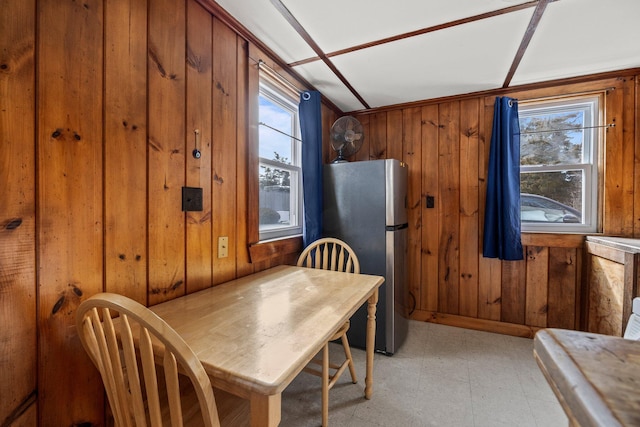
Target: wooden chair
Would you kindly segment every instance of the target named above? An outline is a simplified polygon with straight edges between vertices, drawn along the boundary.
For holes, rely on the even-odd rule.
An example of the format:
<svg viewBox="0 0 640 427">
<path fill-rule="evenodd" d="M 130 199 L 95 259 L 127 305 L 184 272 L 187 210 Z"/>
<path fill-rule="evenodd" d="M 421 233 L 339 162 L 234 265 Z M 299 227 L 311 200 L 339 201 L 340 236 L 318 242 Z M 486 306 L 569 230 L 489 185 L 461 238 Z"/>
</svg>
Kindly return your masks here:
<svg viewBox="0 0 640 427">
<path fill-rule="evenodd" d="M 121 295 L 100 292 L 81 303 L 76 312 L 76 324 L 82 344 L 101 375 L 116 426 L 163 426 L 162 418 L 170 417 L 171 426 L 181 426 L 188 423 L 210 427 L 219 427 L 220 423 L 212 386 L 208 376 L 194 352 L 176 332 L 157 315 L 139 303 Z M 184 388 L 185 378 L 189 379 L 197 398 L 194 410 L 181 402 L 181 387 Z M 155 360 L 162 361 L 162 368 L 156 367 Z M 164 346 L 164 356 L 157 354 Z M 166 384 L 166 391 L 158 384 Z M 182 374 L 179 378 L 178 371 Z"/>
<path fill-rule="evenodd" d="M 297 261 L 298 266 L 360 274 L 360 265 L 358 259 L 353 250 L 347 243 L 335 238 L 322 238 L 314 242 L 304 249 Z M 321 359 L 313 359 L 313 363 L 321 365 L 322 369 L 318 370 L 311 366 L 305 367 L 304 371 L 322 377 L 322 425 L 326 427 L 328 423 L 329 390 L 333 387 L 348 366 L 353 384 L 357 382 L 356 374 L 350 349 L 346 333 L 351 325 L 348 320 L 328 341 L 341 339 L 346 360 L 339 364 L 331 363 L 329 359 L 329 341 L 324 345 Z"/>
</svg>

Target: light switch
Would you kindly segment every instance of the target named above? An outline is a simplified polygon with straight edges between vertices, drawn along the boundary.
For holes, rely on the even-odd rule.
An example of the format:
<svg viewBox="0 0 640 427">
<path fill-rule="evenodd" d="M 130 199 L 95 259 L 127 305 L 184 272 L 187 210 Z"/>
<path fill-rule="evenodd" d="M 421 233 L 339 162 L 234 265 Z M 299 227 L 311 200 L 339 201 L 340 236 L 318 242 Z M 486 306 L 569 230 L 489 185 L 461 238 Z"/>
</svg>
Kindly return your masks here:
<svg viewBox="0 0 640 427">
<path fill-rule="evenodd" d="M 222 236 L 218 238 L 218 258 L 224 258 L 228 257 L 228 237 L 226 236 Z"/>
</svg>

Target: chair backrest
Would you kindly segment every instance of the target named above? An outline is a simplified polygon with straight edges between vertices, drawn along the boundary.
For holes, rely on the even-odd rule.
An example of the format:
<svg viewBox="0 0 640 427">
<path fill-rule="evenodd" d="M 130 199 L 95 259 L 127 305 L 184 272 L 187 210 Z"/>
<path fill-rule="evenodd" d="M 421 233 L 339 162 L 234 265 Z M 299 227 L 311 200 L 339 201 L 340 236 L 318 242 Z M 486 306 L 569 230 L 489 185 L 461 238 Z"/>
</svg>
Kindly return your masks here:
<svg viewBox="0 0 640 427">
<path fill-rule="evenodd" d="M 299 257 L 296 265 L 313 268 L 360 274 L 360 265 L 357 257 L 353 249 L 344 241 L 334 238 L 322 238 L 315 241 L 305 248 Z"/>
<path fill-rule="evenodd" d="M 178 370 L 189 378 L 196 393 L 205 427 L 216 427 L 220 425 L 212 386 L 208 376 L 194 352 L 178 334 L 167 323 L 146 307 L 133 300 L 119 294 L 99 293 L 81 303 L 77 310 L 76 321 L 79 336 L 85 349 L 101 374 L 116 426 L 161 426 L 163 409 L 169 408 L 172 426 L 183 426 L 183 411 L 180 399 L 180 388 Z M 166 394 L 158 385 L 166 382 Z M 162 362 L 162 369 L 157 369 L 155 361 Z M 161 396 L 165 396 L 166 402 L 161 400 Z"/>
</svg>

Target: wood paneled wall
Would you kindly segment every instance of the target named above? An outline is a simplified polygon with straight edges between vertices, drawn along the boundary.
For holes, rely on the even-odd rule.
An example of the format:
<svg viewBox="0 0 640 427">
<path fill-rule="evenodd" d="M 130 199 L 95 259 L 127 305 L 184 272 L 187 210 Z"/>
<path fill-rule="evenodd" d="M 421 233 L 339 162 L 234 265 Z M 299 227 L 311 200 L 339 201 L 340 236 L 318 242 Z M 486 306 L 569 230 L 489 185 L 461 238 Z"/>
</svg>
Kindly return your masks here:
<svg viewBox="0 0 640 427">
<path fill-rule="evenodd" d="M 250 92 L 248 75 L 256 59 L 249 56 L 250 44 L 195 0 L 88 0 L 84 1 L 10 0 L 3 2 L 0 21 L 0 333 L 0 425 L 31 426 L 104 425 L 103 387 L 74 330 L 75 307 L 85 298 L 102 290 L 124 294 L 148 306 L 272 266 L 295 261 L 296 254 L 267 256 L 263 261 L 251 263 L 247 246 L 249 117 Z M 182 190 L 184 186 L 203 188 L 203 212 L 182 212 Z M 218 259 L 217 242 L 219 236 L 229 236 L 229 257 Z M 327 107 L 323 109 L 326 132 L 337 115 Z M 197 142 L 201 159 L 191 156 Z"/>
<path fill-rule="evenodd" d="M 247 247 L 249 151 L 255 113 L 248 103 L 257 87 L 249 75 L 256 48 L 194 0 L 62 0 L 6 0 L 0 18 L 0 382 L 0 422 L 4 425 L 102 425 L 104 406 L 101 383 L 80 344 L 73 325 L 75 309 L 82 299 L 101 290 L 124 294 L 150 305 L 295 259 L 295 254 L 266 256 L 263 261 L 251 264 Z M 366 142 L 356 159 L 400 158 L 410 165 L 409 293 L 405 303 L 413 318 L 525 335 L 540 326 L 579 327 L 582 284 L 582 236 L 525 235 L 526 259 L 521 262 L 502 262 L 481 257 L 484 188 L 493 96 L 475 96 L 357 114 L 367 130 Z M 611 235 L 640 236 L 640 173 L 636 164 L 640 148 L 637 80 L 632 74 L 623 76 L 511 93 L 523 99 L 608 88 L 606 122 L 617 124 L 607 132 L 604 172 L 604 232 Z M 181 187 L 203 187 L 203 212 L 181 212 Z M 217 238 L 229 236 L 229 258 L 217 257 Z M 337 115 L 327 106 L 322 110 L 325 136 Z M 197 130 L 202 157 L 193 159 Z M 425 196 L 435 197 L 435 209 L 425 207 Z M 327 162 L 334 156 L 326 143 L 323 152 Z"/>
<path fill-rule="evenodd" d="M 541 327 L 579 328 L 584 287 L 583 260 L 584 235 L 523 234 L 524 260 L 515 262 L 484 258 L 481 251 L 484 216 L 485 185 L 495 94 L 479 96 L 468 96 L 364 112 L 355 116 L 363 123 L 367 138 L 360 152 L 355 155 L 356 160 L 395 158 L 403 160 L 409 166 L 409 248 L 408 253 L 409 291 L 405 303 L 411 318 L 531 337 Z M 616 124 L 606 131 L 603 154 L 602 183 L 603 211 L 601 215 L 603 234 L 621 236 L 639 236 L 640 218 L 634 208 L 640 202 L 640 197 L 634 189 L 640 175 L 636 160 L 638 147 L 637 77 L 630 73 L 618 77 L 602 76 L 579 82 L 569 82 L 524 90 L 497 93 L 523 100 L 589 92 L 606 92 L 605 123 Z M 435 198 L 435 208 L 426 208 L 426 197 Z"/>
<path fill-rule="evenodd" d="M 36 401 L 37 397 L 36 257 L 35 156 L 35 44 L 35 1 L 15 1 L 3 2 L 0 17 L 0 289 L 0 368 L 0 423 L 16 420 L 16 425 L 36 425 L 37 409 Z"/>
</svg>

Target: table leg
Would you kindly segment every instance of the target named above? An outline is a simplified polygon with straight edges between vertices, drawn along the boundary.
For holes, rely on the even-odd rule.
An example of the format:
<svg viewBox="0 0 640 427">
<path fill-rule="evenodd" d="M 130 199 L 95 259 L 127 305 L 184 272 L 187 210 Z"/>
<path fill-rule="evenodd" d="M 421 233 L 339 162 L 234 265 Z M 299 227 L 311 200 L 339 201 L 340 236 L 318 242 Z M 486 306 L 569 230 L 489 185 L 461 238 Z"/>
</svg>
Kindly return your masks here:
<svg viewBox="0 0 640 427">
<path fill-rule="evenodd" d="M 378 300 L 378 288 L 368 300 L 367 314 L 368 312 L 367 321 L 366 346 L 366 366 L 365 389 L 365 398 L 370 399 L 373 392 L 373 367 L 375 344 L 376 318 L 376 307 Z"/>
<path fill-rule="evenodd" d="M 329 392 L 329 348 L 328 343 L 325 343 L 322 352 L 323 353 L 322 358 L 322 427 L 328 426 L 328 414 Z"/>
<path fill-rule="evenodd" d="M 281 417 L 281 394 L 279 393 L 275 395 L 264 395 L 255 393 L 250 396 L 250 423 L 251 427 L 275 427 L 280 423 Z"/>
</svg>

